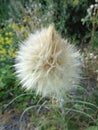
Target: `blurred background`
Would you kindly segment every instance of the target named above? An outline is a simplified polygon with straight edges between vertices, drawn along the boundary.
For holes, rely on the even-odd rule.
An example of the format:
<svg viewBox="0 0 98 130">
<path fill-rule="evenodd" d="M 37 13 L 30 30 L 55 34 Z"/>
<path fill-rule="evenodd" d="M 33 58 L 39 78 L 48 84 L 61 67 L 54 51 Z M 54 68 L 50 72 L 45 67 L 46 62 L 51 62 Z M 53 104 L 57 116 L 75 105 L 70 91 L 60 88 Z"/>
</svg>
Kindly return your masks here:
<svg viewBox="0 0 98 130">
<path fill-rule="evenodd" d="M 36 96 L 35 93 L 29 94 L 22 89 L 17 78 L 16 79 L 15 71 L 13 65 L 14 65 L 14 61 L 18 47 L 21 42 L 28 37 L 28 35 L 38 29 L 43 27 L 47 27 L 49 24 L 54 23 L 56 30 L 61 34 L 63 38 L 68 39 L 70 43 L 76 45 L 80 52 L 83 57 L 84 66 L 83 69 L 83 77 L 81 81 L 80 86 L 76 91 L 74 97 L 84 101 L 92 103 L 98 108 L 98 0 L 16 0 L 0 0 L 0 108 L 1 118 L 7 108 L 8 111 L 15 109 L 16 113 L 21 112 L 28 106 L 36 104 L 38 101 L 40 96 Z M 88 118 L 84 120 L 83 116 L 79 114 L 74 116 L 78 118 L 78 124 L 80 123 L 79 127 L 73 120 L 68 123 L 72 125 L 71 129 L 70 126 L 68 130 L 74 130 L 73 127 L 74 126 L 76 130 L 84 130 L 84 128 L 95 125 L 95 122 L 88 120 Z M 98 124 L 98 109 L 92 112 L 88 111 L 89 115 L 95 119 Z M 23 93 L 27 96 L 21 96 L 14 102 L 10 105 L 8 105 L 12 100 Z M 73 119 L 76 121 L 77 119 Z"/>
</svg>

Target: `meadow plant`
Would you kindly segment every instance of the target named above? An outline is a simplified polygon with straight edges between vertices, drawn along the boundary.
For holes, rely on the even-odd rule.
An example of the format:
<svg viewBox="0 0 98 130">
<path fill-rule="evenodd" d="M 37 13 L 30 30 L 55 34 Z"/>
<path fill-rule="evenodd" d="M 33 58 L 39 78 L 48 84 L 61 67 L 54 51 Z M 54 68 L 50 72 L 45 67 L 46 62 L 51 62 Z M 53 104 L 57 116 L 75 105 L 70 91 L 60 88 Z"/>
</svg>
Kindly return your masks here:
<svg viewBox="0 0 98 130">
<path fill-rule="evenodd" d="M 93 46 L 97 46 L 98 44 L 97 45 L 98 41 L 97 43 L 98 39 L 98 30 L 97 32 L 98 24 L 98 1 L 96 0 L 95 1 L 95 3 L 89 6 L 88 10 L 87 8 L 87 13 L 86 17 L 82 19 L 82 23 L 85 24 L 87 24 L 88 28 L 90 31 L 90 38 L 89 43 Z"/>
<path fill-rule="evenodd" d="M 24 33 L 25 31 L 27 35 L 28 34 L 32 32 L 33 32 L 39 28 L 40 28 L 47 25 L 52 22 L 52 18 L 53 12 L 51 3 L 47 8 L 47 10 L 44 9 L 44 13 L 43 10 L 43 6 L 41 2 L 37 2 L 36 0 L 36 2 L 32 0 L 29 0 L 27 3 L 26 1 L 23 5 L 21 1 L 17 1 L 13 0 L 13 2 L 12 0 L 9 6 L 10 11 L 9 12 L 10 17 L 10 21 L 8 21 L 16 24 L 18 24 L 18 26 L 22 26 L 21 25 L 24 27 L 23 31 L 24 29 Z M 21 33 L 17 29 L 17 33 L 15 34 L 17 34 L 19 39 L 22 40 L 25 38 L 22 36 L 23 32 L 20 34 Z"/>
<path fill-rule="evenodd" d="M 5 97 L 10 99 L 11 95 L 14 99 L 7 105 L 7 106 L 23 96 L 26 97 L 27 93 L 21 94 L 22 91 L 17 90 L 18 85 L 13 82 L 16 78 L 14 77 L 13 72 L 10 67 L 14 62 L 15 58 L 15 65 L 17 77 L 19 78 L 23 88 L 31 91 L 35 90 L 36 94 L 41 94 L 42 98 L 38 101 L 34 93 L 30 93 L 31 97 L 30 98 L 30 103 L 33 99 L 39 102 L 35 105 L 31 106 L 25 109 L 21 116 L 20 120 L 21 122 L 22 118 L 27 111 L 32 109 L 34 114 L 30 115 L 34 122 L 35 120 L 36 129 L 40 130 L 61 130 L 59 129 L 66 130 L 78 130 L 78 128 L 84 129 L 90 126 L 96 126 L 92 128 L 96 129 L 98 124 L 97 122 L 98 118 L 96 114 L 98 111 L 98 101 L 97 103 L 98 96 L 97 92 L 93 93 L 92 100 L 80 99 L 84 96 L 79 95 L 78 99 L 76 99 L 76 95 L 71 97 L 69 96 L 70 90 L 74 88 L 74 86 L 78 86 L 79 81 L 80 77 L 81 67 L 81 57 L 79 53 L 75 47 L 66 40 L 65 40 L 60 36 L 52 25 L 47 28 L 42 27 L 46 26 L 53 21 L 52 20 L 55 10 L 55 8 L 53 13 L 53 3 L 49 5 L 47 9 L 43 11 L 43 4 L 40 2 L 29 0 L 29 2 L 22 3 L 18 1 L 11 1 L 9 14 L 10 18 L 8 21 L 9 25 L 3 27 L 0 31 L 1 32 L 0 37 L 0 54 L 1 69 L 0 69 L 2 76 L 0 79 L 0 86 L 1 84 L 0 90 L 3 91 L 5 86 L 6 86 L 7 91 L 9 87 L 10 88 L 6 95 L 4 91 L 0 96 L 1 101 Z M 97 61 L 98 57 L 96 52 L 83 53 L 85 69 L 89 70 L 86 74 L 93 77 L 97 75 L 96 82 L 98 78 L 98 70 L 97 65 L 98 67 Z M 96 4 L 91 5 L 89 9 L 87 9 L 88 15 L 82 20 L 83 24 L 91 23 L 87 25 L 92 26 L 91 41 L 95 39 L 95 36 L 98 23 L 97 21 L 98 13 L 98 5 L 96 0 Z M 64 29 L 64 19 L 62 17 L 61 21 L 62 27 L 58 24 L 60 27 Z M 14 96 L 13 86 L 16 86 L 14 89 L 18 96 L 14 98 L 15 94 Z M 74 1 L 74 8 L 77 4 L 77 10 L 79 1 Z M 29 99 L 27 98 L 25 102 L 25 107 L 28 105 Z M 18 41 L 24 41 L 19 44 L 19 51 L 18 48 Z M 62 14 L 65 18 L 65 10 L 64 10 L 64 15 Z M 68 99 L 66 101 L 65 99 L 68 95 Z M 24 109 L 24 106 L 22 102 L 22 108 Z M 33 35 L 29 33 L 34 32 Z M 42 28 L 42 29 L 38 30 L 38 28 Z M 24 38 L 28 38 L 25 41 Z M 15 53 L 18 49 L 18 51 L 15 55 Z M 9 72 L 7 76 L 5 75 Z M 62 18 L 63 20 L 63 25 L 62 22 Z M 75 23 L 77 22 L 73 20 Z M 92 101 L 94 98 L 94 102 Z M 11 78 L 11 80 L 8 79 Z"/>
<path fill-rule="evenodd" d="M 53 25 L 51 25 L 47 28 L 42 28 L 42 29 L 35 32 L 34 34 L 30 34 L 28 38 L 20 44 L 19 50 L 18 50 L 15 62 L 16 75 L 19 78 L 23 88 L 27 90 L 35 90 L 37 94 L 41 94 L 43 99 L 43 97 L 47 97 L 54 100 L 56 103 L 56 105 L 50 105 L 46 103 L 47 101 L 42 104 L 38 104 L 34 106 L 31 106 L 24 111 L 21 117 L 21 120 L 27 110 L 35 108 L 39 111 L 43 108 L 44 105 L 45 109 L 47 105 L 51 110 L 53 106 L 53 111 L 59 112 L 59 107 L 61 110 L 60 120 L 62 118 L 63 120 L 60 126 L 64 130 L 66 126 L 64 113 L 65 114 L 65 109 L 64 107 L 65 103 L 66 95 L 74 85 L 78 86 L 79 81 L 80 77 L 81 69 L 82 66 L 81 57 L 78 50 L 66 40 L 63 39 L 56 31 Z M 50 123 L 53 119 L 54 121 L 52 122 L 58 121 L 58 117 L 54 113 L 54 117 L 56 116 L 56 118 L 51 119 L 51 116 L 49 117 L 50 119 L 46 121 Z M 44 123 L 40 124 L 43 126 L 43 124 L 46 125 Z"/>
<path fill-rule="evenodd" d="M 98 29 L 97 31 L 98 25 L 98 1 L 96 0 L 95 1 L 95 3 L 90 5 L 88 9 L 87 8 L 87 13 L 86 17 L 82 19 L 83 24 L 87 24 L 87 25 L 89 29 L 89 35 L 88 33 L 86 37 L 90 38 L 89 39 L 89 43 L 87 47 L 88 48 L 84 48 L 83 56 L 84 64 L 85 68 L 84 66 L 84 72 L 85 70 L 84 74 L 86 78 L 87 81 L 88 79 L 88 85 L 87 85 L 90 89 L 93 89 L 95 88 L 95 92 L 97 90 L 97 86 L 96 88 L 98 81 L 98 72 L 97 74 L 98 66 L 98 53 L 97 55 L 98 50 L 97 45 L 98 47 Z M 91 85 L 92 83 L 90 82 L 93 82 L 93 84 L 94 85 Z M 94 87 L 92 88 L 92 87 L 92 86 Z"/>
<path fill-rule="evenodd" d="M 5 108 L 10 105 L 8 105 L 10 101 L 20 95 L 23 91 L 20 87 L 18 80 L 16 79 L 15 70 L 13 66 L 14 62 L 15 62 L 16 52 L 18 48 L 18 45 L 19 39 L 16 34 L 18 30 L 20 33 L 25 39 L 27 37 L 26 33 L 22 33 L 24 34 L 21 33 L 24 32 L 24 27 L 22 25 L 20 26 L 14 23 L 9 23 L 7 20 L 6 22 L 1 24 L 0 33 L 0 103 L 3 105 L 0 105 L 0 109 L 5 110 Z M 18 100 L 17 100 L 18 102 L 29 99 L 28 96 L 25 96 L 25 98 L 21 98 Z M 22 105 L 22 107 L 18 105 L 18 107 L 16 102 L 15 106 L 16 105 L 18 108 L 23 109 L 23 106 L 26 106 L 29 103 L 25 102 L 24 105 Z M 34 92 L 30 98 L 32 97 L 32 99 L 29 100 L 32 100 L 33 98 L 33 97 L 35 98 Z M 34 104 L 37 98 L 36 96 L 36 98 L 33 102 Z M 18 92 L 17 90 L 18 88 Z M 28 95 L 27 93 L 26 95 Z"/>
<path fill-rule="evenodd" d="M 15 84 L 15 80 L 12 80 L 16 78 L 15 77 L 13 66 L 11 69 L 11 67 L 14 62 L 15 55 L 15 51 L 16 51 L 18 46 L 17 45 L 17 38 L 15 37 L 15 33 L 11 27 L 10 28 L 8 23 L 3 23 L 2 29 L 1 27 L 0 30 L 0 93 L 1 91 L 0 95 L 0 99 L 2 102 L 6 100 L 4 99 L 9 97 L 9 100 L 12 96 L 13 98 L 12 90 L 13 92 L 13 87 Z"/>
<path fill-rule="evenodd" d="M 67 40 L 62 39 L 60 35 L 56 32 L 53 26 L 54 25 L 50 25 L 48 29 L 46 28 L 45 28 L 40 31 L 38 31 L 34 34 L 32 34 L 23 42 L 20 45 L 19 51 L 17 52 L 15 68 L 16 68 L 16 73 L 19 78 L 21 83 L 22 83 L 23 87 L 27 89 L 28 90 L 33 89 L 34 91 L 35 89 L 37 94 L 42 94 L 43 97 L 48 96 L 54 95 L 58 100 L 61 96 L 61 99 L 69 89 L 72 88 L 73 84 L 78 84 L 78 81 L 80 77 L 81 67 L 81 58 L 78 51 L 77 51 L 75 47 L 67 42 Z"/>
<path fill-rule="evenodd" d="M 94 84 L 95 83 L 97 86 L 98 78 L 98 63 L 97 60 L 98 62 L 97 48 L 94 52 L 93 50 L 91 51 L 87 51 L 89 50 L 85 48 L 83 53 L 83 57 L 84 63 L 85 73 L 84 71 L 86 78 L 87 76 L 90 80 L 90 78 L 95 80 Z"/>
</svg>

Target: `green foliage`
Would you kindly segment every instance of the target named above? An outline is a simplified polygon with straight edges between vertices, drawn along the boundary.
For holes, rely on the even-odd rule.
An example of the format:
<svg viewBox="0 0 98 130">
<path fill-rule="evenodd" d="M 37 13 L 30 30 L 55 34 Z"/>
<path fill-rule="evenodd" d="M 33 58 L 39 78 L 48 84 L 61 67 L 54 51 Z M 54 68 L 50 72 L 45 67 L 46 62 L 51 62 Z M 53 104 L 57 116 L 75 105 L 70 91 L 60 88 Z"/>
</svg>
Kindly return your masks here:
<svg viewBox="0 0 98 130">
<path fill-rule="evenodd" d="M 15 53 L 16 47 L 17 49 L 17 44 L 14 32 L 13 32 L 12 28 L 9 27 L 7 23 L 3 24 L 5 23 L 1 24 L 0 35 L 0 101 L 4 101 L 6 99 L 10 99 L 12 97 L 15 83 L 15 76 L 14 72 L 13 67 L 11 67 L 14 62 Z"/>
<path fill-rule="evenodd" d="M 12 98 L 14 87 L 15 82 L 14 84 L 15 80 L 14 82 L 15 79 L 15 75 L 13 73 L 12 68 L 11 70 L 10 65 L 7 65 L 3 67 L 0 69 L 0 75 L 1 73 L 0 80 L 0 101 L 2 101 L 6 99 L 10 99 L 11 96 Z"/>
<path fill-rule="evenodd" d="M 97 128 L 98 123 L 97 120 L 98 118 L 96 114 L 98 106 L 92 103 L 86 101 L 82 99 L 78 99 L 75 97 L 70 97 L 70 99 L 66 101 L 63 105 L 63 108 L 61 105 L 62 103 L 60 102 L 52 104 L 51 105 L 51 101 L 47 101 L 45 98 L 42 103 L 42 100 L 40 105 L 40 103 L 36 105 L 31 106 L 25 109 L 21 116 L 21 120 L 22 119 L 26 112 L 29 111 L 35 114 L 32 114 L 31 119 L 31 120 L 36 126 L 39 130 L 45 130 L 49 128 L 49 130 L 60 130 L 58 129 L 67 130 L 78 130 L 83 129 L 83 130 L 89 126 L 93 126 L 92 127 L 93 129 L 95 125 Z"/>
<path fill-rule="evenodd" d="M 8 10 L 9 0 L 0 0 L 0 23 L 5 22 L 3 21 L 8 20 L 9 16 L 8 14 Z"/>
<path fill-rule="evenodd" d="M 9 7 L 11 8 L 9 8 L 10 12 L 10 17 L 12 18 L 12 22 L 17 23 L 19 24 L 17 25 L 23 25 L 27 31 L 29 33 L 33 32 L 39 28 L 40 28 L 47 25 L 48 24 L 52 22 L 52 13 L 53 13 L 51 8 L 51 4 L 46 6 L 47 5 L 43 5 L 45 4 L 44 1 L 32 1 L 34 0 L 29 1 L 25 1 L 23 5 L 21 1 L 17 1 L 13 0 L 12 2 L 11 0 L 11 3 Z"/>
<path fill-rule="evenodd" d="M 63 37 L 67 37 L 76 45 L 82 43 L 85 45 L 85 43 L 90 43 L 90 46 L 96 47 L 93 53 L 93 50 L 85 51 L 83 59 L 84 59 L 85 68 L 83 78 L 87 80 L 83 82 L 89 83 L 82 87 L 78 88 L 75 92 L 74 96 L 70 97 L 70 95 L 64 105 L 64 113 L 62 113 L 62 109 L 58 105 L 57 107 L 57 102 L 51 104 L 50 101 L 46 104 L 42 102 L 38 103 L 39 107 L 35 107 L 31 119 L 35 124 L 40 126 L 40 129 L 45 130 L 61 130 L 59 129 L 66 130 L 78 130 L 82 129 L 89 130 L 97 130 L 98 122 L 98 88 L 97 84 L 98 72 L 98 48 L 97 50 L 98 42 L 98 13 L 94 16 L 88 16 L 87 10 L 91 4 L 94 4 L 94 1 L 90 0 L 60 0 L 33 0 L 21 0 L 22 2 L 18 1 L 14 1 L 1 0 L 0 3 L 0 103 L 2 110 L 4 110 L 11 106 L 11 108 L 17 109 L 19 111 L 23 111 L 31 105 L 36 105 L 38 102 L 40 97 L 35 95 L 35 93 L 30 91 L 28 93 L 23 90 L 19 84 L 19 82 L 16 77 L 14 68 L 13 66 L 15 57 L 18 46 L 20 40 L 24 40 L 28 35 L 29 32 L 32 32 L 38 28 L 49 24 L 53 22 L 58 30 L 62 35 Z M 9 15 L 12 20 L 10 23 L 5 21 L 9 19 Z M 10 5 L 8 5 L 10 1 Z M 46 99 L 42 100 L 45 101 Z M 35 106 L 31 107 L 32 108 Z"/>
<path fill-rule="evenodd" d="M 60 30 L 60 31 L 65 38 L 66 34 L 69 38 L 70 36 L 70 38 L 73 42 L 73 36 L 76 40 L 80 41 L 80 42 L 77 42 L 77 44 L 81 42 L 81 39 L 82 40 L 84 39 L 82 39 L 85 35 L 87 31 L 88 33 L 88 29 L 87 26 L 83 25 L 82 24 L 81 19 L 86 16 L 87 10 L 87 9 L 92 2 L 91 0 L 87 1 L 89 0 L 80 0 L 82 1 L 76 0 L 69 0 L 67 1 L 58 1 L 54 2 L 55 6 L 54 7 L 55 11 L 54 16 L 53 18 L 55 23 L 58 30 Z"/>
<path fill-rule="evenodd" d="M 87 10 L 87 15 L 81 20 L 84 26 L 85 24 L 88 28 L 90 33 L 89 38 L 90 39 L 89 43 L 90 43 L 92 47 L 94 47 L 98 46 L 98 4 L 96 1 L 94 4 L 90 5 L 88 9 Z"/>
<path fill-rule="evenodd" d="M 47 7 L 48 6 L 52 3 L 52 7 L 51 9 L 53 10 L 52 21 L 55 25 L 57 29 L 62 35 L 63 37 L 67 37 L 70 41 L 76 45 L 80 44 L 84 44 L 90 41 L 92 36 L 91 37 L 92 28 L 93 28 L 92 26 L 92 22 L 95 20 L 91 18 L 89 19 L 91 20 L 88 20 L 87 15 L 87 9 L 91 6 L 89 5 L 94 4 L 94 1 L 90 0 L 80 0 L 82 1 L 76 0 L 60 1 L 59 0 L 55 1 L 54 0 L 48 1 L 44 0 L 43 5 Z M 98 41 L 97 37 L 96 34 L 96 32 L 94 36 L 96 36 L 96 37 L 92 37 L 94 38 L 94 40 L 92 39 L 92 45 L 97 45 L 96 42 Z M 85 16 L 85 22 L 86 20 L 87 24 L 83 24 L 81 20 L 82 18 L 82 21 Z M 48 10 L 47 8 L 44 9 Z M 97 19 L 97 18 L 95 19 L 96 21 Z M 97 23 L 96 27 L 98 25 Z"/>
<path fill-rule="evenodd" d="M 96 31 L 95 30 L 94 35 L 91 40 L 91 43 L 93 47 L 98 47 L 98 31 Z"/>
<path fill-rule="evenodd" d="M 5 110 L 6 106 L 5 104 L 7 104 L 13 99 L 20 95 L 20 94 L 25 93 L 24 91 L 19 84 L 19 82 L 16 77 L 15 73 L 14 66 L 13 67 L 15 60 L 16 52 L 18 48 L 18 44 L 19 40 L 17 36 L 16 37 L 16 33 L 20 32 L 20 34 L 24 37 L 25 37 L 24 33 L 24 27 L 22 26 L 17 26 L 19 25 L 12 23 L 14 24 L 10 24 L 7 22 L 5 22 L 1 24 L 0 33 L 0 102 L 2 105 L 0 108 L 2 108 L 2 110 Z M 17 100 L 14 104 L 14 107 L 15 105 L 17 109 L 23 110 L 27 105 L 31 103 L 31 104 L 35 104 L 38 100 L 37 96 L 36 96 L 33 91 L 32 94 L 29 95 L 24 97 L 22 96 L 19 98 Z M 24 102 L 24 104 L 21 104 L 21 102 Z M 11 105 L 6 105 L 9 106 Z M 22 32 L 23 34 L 21 34 Z M 20 102 L 20 106 L 19 104 Z"/>
<path fill-rule="evenodd" d="M 94 127 L 90 127 L 84 130 L 98 130 L 98 126 L 92 126 Z"/>
<path fill-rule="evenodd" d="M 2 4 L 3 11 L 5 7 L 8 10 L 7 11 L 5 14 L 9 15 L 12 20 L 16 23 L 21 24 L 24 26 L 25 26 L 26 30 L 30 31 L 31 32 L 35 30 L 40 27 L 44 26 L 53 22 L 55 25 L 58 31 L 60 31 L 63 37 L 67 37 L 76 45 L 81 43 L 85 44 L 86 43 L 90 40 L 91 34 L 92 33 L 88 30 L 92 30 L 91 21 L 91 20 L 89 22 L 87 16 L 86 18 L 87 12 L 87 10 L 91 4 L 94 4 L 94 1 L 90 0 L 80 0 L 82 1 L 76 0 L 70 0 L 66 1 L 62 0 L 63 1 L 56 0 L 58 1 L 50 0 L 37 0 L 31 1 L 33 0 L 25 1 L 24 0 L 18 1 L 8 1 L 5 0 L 5 5 Z M 82 24 L 81 18 L 83 20 L 84 17 L 85 19 L 84 21 L 88 22 L 86 23 L 88 24 Z M 94 42 L 92 40 L 92 44 L 98 41 L 97 40 L 95 36 L 94 41 Z M 88 35 L 86 34 L 90 34 L 89 37 L 85 37 Z M 11 3 L 8 5 L 7 2 Z M 92 21 L 93 19 L 91 17 Z M 6 7 L 4 6 L 8 6 Z M 95 45 L 97 45 L 96 43 Z M 8 13 L 9 11 L 9 14 Z"/>
</svg>

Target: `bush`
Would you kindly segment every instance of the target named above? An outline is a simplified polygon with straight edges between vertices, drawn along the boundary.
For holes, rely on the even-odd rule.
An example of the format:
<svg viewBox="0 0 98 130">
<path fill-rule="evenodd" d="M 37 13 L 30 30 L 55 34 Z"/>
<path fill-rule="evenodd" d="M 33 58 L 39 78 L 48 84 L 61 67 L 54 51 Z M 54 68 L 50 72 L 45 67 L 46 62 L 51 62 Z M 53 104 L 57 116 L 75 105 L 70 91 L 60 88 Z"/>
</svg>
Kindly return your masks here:
<svg viewBox="0 0 98 130">
<path fill-rule="evenodd" d="M 9 19 L 9 14 L 8 16 L 9 7 L 8 9 L 9 1 L 11 0 L 0 0 L 0 23 L 2 23 L 6 20 Z"/>
<path fill-rule="evenodd" d="M 0 31 L 0 93 L 1 91 L 0 96 L 0 101 L 2 101 L 6 99 L 11 99 L 9 98 L 13 96 L 12 92 L 15 88 L 14 89 L 15 83 L 15 77 L 14 70 L 12 66 L 14 62 L 15 54 L 16 49 L 17 51 L 17 40 L 14 32 L 12 28 L 10 27 L 9 26 L 7 23 L 3 23 L 1 26 Z"/>
<path fill-rule="evenodd" d="M 75 39 L 75 41 L 77 44 L 83 42 L 83 38 L 86 34 L 89 31 L 87 26 L 82 24 L 81 19 L 85 17 L 87 13 L 87 8 L 88 10 L 89 5 L 95 1 L 89 0 L 80 0 L 82 1 L 76 0 L 69 0 L 67 1 L 62 1 L 54 2 L 54 7 L 55 11 L 54 16 L 53 18 L 55 23 L 58 30 L 60 30 L 60 31 L 65 38 L 66 34 L 68 38 L 69 37 L 72 41 Z M 55 14 L 56 12 L 56 16 Z M 76 41 L 77 39 L 77 43 Z M 85 42 L 87 42 L 86 40 Z"/>
<path fill-rule="evenodd" d="M 9 12 L 12 22 L 17 23 L 19 25 L 23 25 L 25 27 L 25 31 L 26 29 L 28 34 L 29 33 L 33 32 L 39 28 L 40 28 L 47 25 L 47 24 L 52 23 L 52 13 L 53 13 L 51 9 L 51 2 L 45 9 L 45 5 L 44 7 L 42 0 L 41 2 L 34 1 L 32 0 L 28 2 L 27 1 L 22 4 L 22 2 L 18 1 L 13 1 L 15 0 L 11 1 L 11 3 L 9 7 L 10 7 L 10 14 Z"/>
<path fill-rule="evenodd" d="M 36 103 L 38 100 L 37 96 L 33 93 L 35 92 L 29 92 L 27 93 L 25 92 L 24 91 L 19 84 L 19 82 L 16 77 L 15 72 L 13 65 L 14 65 L 14 61 L 17 49 L 18 49 L 18 44 L 19 40 L 17 36 L 16 37 L 16 33 L 20 32 L 20 34 L 24 37 L 26 36 L 21 33 L 24 32 L 24 28 L 21 24 L 21 26 L 17 26 L 19 25 L 12 23 L 14 24 L 8 24 L 10 23 L 6 22 L 2 24 L 1 23 L 0 34 L 0 103 L 3 105 L 0 108 L 4 109 L 5 104 L 9 103 L 10 101 L 23 93 L 27 96 L 24 96 L 24 95 L 17 99 L 17 100 L 17 104 L 15 100 L 14 108 L 16 106 L 18 109 L 23 110 L 27 105 L 31 103 L 32 104 Z M 18 103 L 22 103 L 20 102 L 24 102 L 24 104 L 20 105 Z M 30 93 L 31 94 L 27 94 L 29 93 Z M 33 103 L 32 101 L 33 99 Z"/>
</svg>

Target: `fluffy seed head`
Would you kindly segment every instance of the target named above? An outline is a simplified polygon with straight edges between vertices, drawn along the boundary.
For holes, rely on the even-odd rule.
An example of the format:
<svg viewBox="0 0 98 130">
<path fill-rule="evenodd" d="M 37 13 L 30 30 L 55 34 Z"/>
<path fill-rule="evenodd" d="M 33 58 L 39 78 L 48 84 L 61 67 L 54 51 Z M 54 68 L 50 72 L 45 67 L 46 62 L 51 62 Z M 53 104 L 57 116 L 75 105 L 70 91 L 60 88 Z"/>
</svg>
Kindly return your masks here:
<svg viewBox="0 0 98 130">
<path fill-rule="evenodd" d="M 51 96 L 52 94 L 58 97 L 63 95 L 67 91 L 73 87 L 73 83 L 78 83 L 80 75 L 81 65 L 80 61 L 80 57 L 79 53 L 74 46 L 68 43 L 66 39 L 65 41 L 55 30 L 54 26 L 52 25 L 51 25 L 48 27 L 36 32 L 35 34 L 31 34 L 28 38 L 27 40 L 20 44 L 19 52 L 18 50 L 17 55 L 15 62 L 16 73 L 20 80 L 20 83 L 22 83 L 22 86 L 28 90 L 35 90 L 37 94 L 41 94 L 44 96 Z"/>
</svg>

